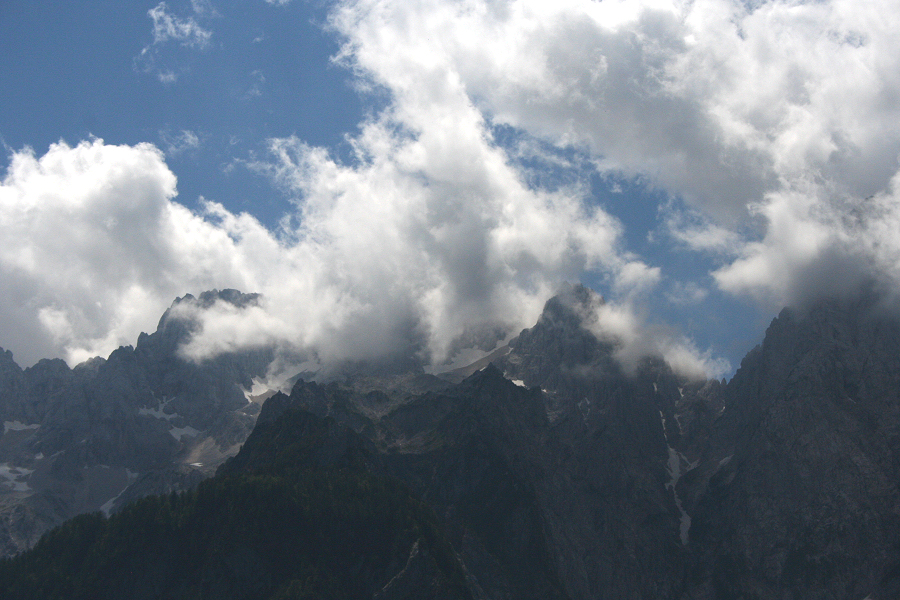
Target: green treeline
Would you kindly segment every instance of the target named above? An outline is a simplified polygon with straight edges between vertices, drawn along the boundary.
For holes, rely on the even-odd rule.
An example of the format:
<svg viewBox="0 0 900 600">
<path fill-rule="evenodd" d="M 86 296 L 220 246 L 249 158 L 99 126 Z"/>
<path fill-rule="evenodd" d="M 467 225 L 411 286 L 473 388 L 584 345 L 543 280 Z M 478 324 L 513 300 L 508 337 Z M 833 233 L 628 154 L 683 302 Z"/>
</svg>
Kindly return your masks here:
<svg viewBox="0 0 900 600">
<path fill-rule="evenodd" d="M 415 499 L 401 482 L 371 474 L 346 454 L 334 464 L 316 468 L 311 458 L 326 431 L 320 424 L 298 432 L 296 424 L 309 425 L 312 415 L 288 412 L 245 446 L 245 464 L 242 469 L 233 464 L 191 492 L 141 499 L 108 519 L 99 513 L 79 516 L 44 536 L 33 550 L 0 563 L 0 598 L 17 599 L 214 599 L 369 598 L 403 569 L 416 540 L 424 547 L 444 590 L 455 590 L 449 597 L 465 597 L 461 569 L 430 508 Z"/>
</svg>

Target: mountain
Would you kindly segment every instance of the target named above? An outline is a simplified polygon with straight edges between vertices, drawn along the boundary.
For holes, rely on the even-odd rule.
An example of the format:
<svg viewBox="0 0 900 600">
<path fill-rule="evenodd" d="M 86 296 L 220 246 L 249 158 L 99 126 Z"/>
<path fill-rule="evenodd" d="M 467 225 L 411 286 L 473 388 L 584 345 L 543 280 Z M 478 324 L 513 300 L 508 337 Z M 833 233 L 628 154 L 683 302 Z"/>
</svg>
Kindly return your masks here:
<svg viewBox="0 0 900 600">
<path fill-rule="evenodd" d="M 298 382 L 289 396 L 279 393 L 267 400 L 243 452 L 220 469 L 220 474 L 254 464 L 252 449 L 258 444 L 268 444 L 270 458 L 297 436 L 264 434 L 268 425 L 293 410 L 336 421 L 369 441 L 372 472 L 404 482 L 413 494 L 435 510 L 443 531 L 486 598 L 577 598 L 636 592 L 645 597 L 671 597 L 681 586 L 689 554 L 683 542 L 683 517 L 673 490 L 672 456 L 682 460 L 668 441 L 667 427 L 676 445 L 682 441 L 676 425 L 679 415 L 693 415 L 697 404 L 708 405 L 690 390 L 717 389 L 717 384 L 692 385 L 676 376 L 660 361 L 647 360 L 633 376 L 623 372 L 613 357 L 613 344 L 599 341 L 581 325 L 583 314 L 599 297 L 583 288 L 573 288 L 549 302 L 538 324 L 514 339 L 506 356 L 455 385 L 417 372 L 377 378 L 367 371 L 326 383 Z M 518 377 L 547 386 L 527 388 Z"/>
<path fill-rule="evenodd" d="M 365 439 L 330 419 L 320 419 L 308 413 L 290 411 L 256 429 L 235 461 L 226 464 L 214 478 L 185 493 L 144 498 L 107 519 L 100 513 L 79 516 L 44 537 L 33 550 L 0 565 L 0 597 L 42 600 L 80 598 L 102 599 L 173 598 L 257 599 L 354 598 L 451 600 L 474 598 L 463 567 L 437 524 L 436 516 L 397 480 L 372 474 L 366 466 L 372 458 Z"/>
<path fill-rule="evenodd" d="M 277 395 L 268 400 L 260 417 L 261 424 L 287 411 L 312 411 L 336 416 L 345 422 L 359 422 L 358 428 L 378 452 L 378 471 L 404 482 L 415 495 L 434 509 L 440 517 L 443 528 L 462 561 L 488 598 L 566 598 L 551 561 L 553 553 L 543 534 L 545 519 L 538 485 L 546 468 L 542 451 L 547 432 L 547 422 L 539 390 L 528 391 L 505 380 L 498 370 L 491 366 L 459 384 L 441 391 L 412 396 L 382 414 L 376 422 L 345 418 L 348 413 L 362 415 L 377 397 L 367 397 L 334 384 L 298 383 L 290 396 Z M 243 451 L 231 462 L 238 463 L 243 460 Z"/>
<path fill-rule="evenodd" d="M 648 357 L 624 369 L 614 342 L 596 337 L 591 317 L 603 300 L 585 287 L 570 286 L 548 301 L 538 321 L 480 363 L 435 377 L 413 364 L 384 370 L 372 365 L 346 368 L 315 381 L 298 380 L 289 394 L 277 393 L 266 400 L 242 449 L 196 490 L 138 501 L 112 516 L 81 517 L 50 534 L 33 550 L 0 565 L 0 582 L 19 592 L 42 581 L 44 597 L 73 592 L 70 574 L 92 581 L 121 581 L 125 573 L 146 570 L 132 595 L 115 586 L 121 598 L 167 597 L 424 597 L 517 599 L 652 598 L 682 600 L 789 598 L 851 598 L 877 600 L 900 597 L 900 323 L 895 311 L 871 293 L 852 300 L 824 300 L 801 309 L 785 309 L 770 325 L 762 344 L 750 352 L 731 381 L 694 381 L 674 373 L 660 358 Z M 162 541 L 141 563 L 128 537 L 145 530 Z M 73 562 L 70 547 L 82 548 L 94 562 Z M 290 514 L 313 515 L 299 530 Z M 31 436 L 44 429 L 25 430 L 19 423 L 12 435 Z M 15 369 L 5 369 L 0 381 L 16 381 Z M 394 513 L 378 512 L 388 496 Z"/>
<path fill-rule="evenodd" d="M 247 399 L 255 378 L 264 377 L 272 356 L 271 350 L 226 354 L 199 364 L 181 359 L 177 352 L 197 325 L 178 308 L 189 304 L 201 308 L 219 301 L 241 306 L 258 301 L 256 296 L 225 289 L 179 298 L 162 317 L 155 333 L 140 335 L 136 347 L 121 347 L 106 359 L 96 358 L 70 369 L 62 360 L 43 360 L 24 370 L 18 367 L 9 351 L 0 352 L 0 420 L 5 424 L 0 443 L 0 555 L 15 553 L 31 546 L 45 530 L 78 513 L 102 510 L 109 513 L 121 499 L 191 487 L 211 473 L 226 458 L 234 454 L 251 430 L 260 407 Z"/>
<path fill-rule="evenodd" d="M 900 328 L 895 313 L 886 310 L 875 296 L 866 295 L 853 301 L 826 301 L 804 310 L 784 310 L 770 325 L 762 345 L 749 353 L 723 394 L 725 409 L 712 433 L 701 467 L 683 481 L 693 519 L 691 542 L 699 556 L 691 580 L 691 598 L 900 598 Z"/>
</svg>

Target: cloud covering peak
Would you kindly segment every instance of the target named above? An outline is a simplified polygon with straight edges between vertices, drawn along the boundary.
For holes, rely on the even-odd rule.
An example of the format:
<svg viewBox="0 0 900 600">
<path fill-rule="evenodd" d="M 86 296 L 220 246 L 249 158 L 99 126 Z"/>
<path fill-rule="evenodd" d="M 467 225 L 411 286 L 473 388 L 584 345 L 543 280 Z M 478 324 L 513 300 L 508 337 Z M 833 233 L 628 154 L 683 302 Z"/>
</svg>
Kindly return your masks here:
<svg viewBox="0 0 900 600">
<path fill-rule="evenodd" d="M 276 342 L 300 350 L 313 350 L 322 360 L 370 358 L 395 352 L 421 355 L 426 361 L 447 359 L 461 344 L 490 346 L 536 317 L 542 302 L 562 280 L 591 267 L 619 274 L 639 264 L 618 249 L 618 224 L 599 209 L 586 207 L 576 195 L 529 190 L 485 136 L 449 153 L 440 140 L 392 134 L 386 125 L 372 124 L 356 142 L 361 161 L 357 167 L 344 166 L 295 140 L 273 141 L 272 173 L 298 194 L 298 215 L 274 233 L 247 214 L 236 215 L 209 201 L 199 215 L 174 202 L 175 178 L 154 146 L 110 146 L 97 139 L 71 147 L 59 142 L 40 159 L 27 150 L 15 154 L 3 182 L 0 206 L 7 242 L 0 257 L 4 278 L 4 323 L 19 323 L 19 344 L 11 344 L 25 361 L 62 354 L 72 363 L 130 342 L 183 290 L 229 287 L 262 292 L 260 304 L 244 309 L 219 304 L 197 316 L 203 325 L 184 353 L 195 358 L 238 347 Z"/>
<path fill-rule="evenodd" d="M 3 246 L 0 250 L 2 340 L 26 362 L 59 354 L 74 362 L 134 340 L 176 296 L 220 287 L 262 293 L 258 304 L 241 309 L 218 304 L 196 315 L 203 325 L 183 352 L 194 359 L 236 347 L 273 343 L 327 361 L 401 354 L 441 362 L 470 346 L 486 349 L 533 323 L 546 299 L 566 280 L 593 279 L 609 300 L 598 322 L 629 347 L 658 352 L 692 369 L 722 372 L 728 368 L 679 333 L 653 325 L 651 338 L 638 332 L 651 322 L 648 297 L 679 306 L 700 306 L 722 292 L 771 306 L 847 290 L 872 278 L 888 290 L 900 290 L 900 164 L 900 12 L 893 2 L 682 0 L 445 1 L 343 0 L 330 9 L 326 30 L 341 46 L 332 62 L 345 70 L 372 111 L 346 139 L 351 152 L 345 157 L 292 136 L 269 138 L 264 153 L 239 162 L 266 177 L 294 203 L 277 228 L 267 228 L 252 216 L 204 199 L 195 213 L 176 201 L 176 179 L 160 150 L 149 144 L 111 145 L 95 139 L 74 145 L 55 144 L 40 158 L 27 148 L 13 153 L 0 192 Z M 639 255 L 627 244 L 626 214 L 658 201 L 658 223 L 650 234 L 661 254 L 696 256 L 710 266 L 704 280 L 676 282 L 663 264 Z M 208 3 L 193 2 L 190 16 L 178 17 L 163 2 L 150 12 L 154 39 L 147 56 L 164 44 L 203 49 L 211 37 L 203 19 L 222 18 Z M 619 207 L 596 199 L 596 179 L 628 183 L 655 192 L 624 197 Z M 184 139 L 171 139 L 169 161 L 177 160 L 176 140 L 199 152 L 198 128 L 177 126 Z"/>
<path fill-rule="evenodd" d="M 878 277 L 896 278 L 896 237 L 887 233 L 896 213 L 895 185 L 900 151 L 900 53 L 900 13 L 893 2 L 857 3 L 845 0 L 742 2 L 728 0 L 678 1 L 588 1 L 494 3 L 485 1 L 400 3 L 375 0 L 343 1 L 332 22 L 345 39 L 343 59 L 374 83 L 394 91 L 405 120 L 428 119 L 430 107 L 446 105 L 437 95 L 453 86 L 491 122 L 509 125 L 560 147 L 586 148 L 601 172 L 642 177 L 683 202 L 689 214 L 703 214 L 707 227 L 672 231 L 674 238 L 703 251 L 717 251 L 724 264 L 712 274 L 721 289 L 779 304 L 830 291 L 829 286 L 861 268 Z M 675 217 L 668 225 L 694 221 Z"/>
</svg>

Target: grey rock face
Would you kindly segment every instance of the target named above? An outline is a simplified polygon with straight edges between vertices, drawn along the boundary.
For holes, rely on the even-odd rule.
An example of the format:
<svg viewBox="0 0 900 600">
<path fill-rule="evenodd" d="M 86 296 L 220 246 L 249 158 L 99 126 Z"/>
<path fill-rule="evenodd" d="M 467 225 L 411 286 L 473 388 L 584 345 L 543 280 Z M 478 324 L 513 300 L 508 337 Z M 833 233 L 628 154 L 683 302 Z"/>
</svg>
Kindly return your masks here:
<svg viewBox="0 0 900 600">
<path fill-rule="evenodd" d="M 682 521 L 670 472 L 671 444 L 682 448 L 694 434 L 681 434 L 676 416 L 693 415 L 692 430 L 701 428 L 703 410 L 713 413 L 699 391 L 714 397 L 719 384 L 690 384 L 677 378 L 661 361 L 648 360 L 634 377 L 625 374 L 614 359 L 612 345 L 600 341 L 582 325 L 585 312 L 600 299 L 584 288 L 571 288 L 566 295 L 550 300 L 538 323 L 511 342 L 509 352 L 454 387 L 404 396 L 365 391 L 358 385 L 298 383 L 290 396 L 273 396 L 264 407 L 259 422 L 269 421 L 288 408 L 299 408 L 334 418 L 370 438 L 381 451 L 381 469 L 403 480 L 444 519 L 452 541 L 471 575 L 488 598 L 590 598 L 613 597 L 674 598 L 679 592 L 690 553 L 682 542 Z"/>
<path fill-rule="evenodd" d="M 713 432 L 711 446 L 704 459 L 705 489 L 696 504 L 691 543 L 698 551 L 698 564 L 691 583 L 691 598 L 718 598 L 888 598 L 896 588 L 900 564 L 900 334 L 896 319 L 881 311 L 870 297 L 852 302 L 823 302 L 806 311 L 785 310 L 771 323 L 762 346 L 750 353 L 724 393 L 725 409 Z"/>
<path fill-rule="evenodd" d="M 376 398 L 336 384 L 297 383 L 290 396 L 275 395 L 266 402 L 258 423 L 270 423 L 286 410 L 299 409 L 327 415 L 364 434 L 370 440 L 371 470 L 403 479 L 413 492 L 437 512 L 472 581 L 471 585 L 487 598 L 565 598 L 543 532 L 545 518 L 536 487 L 547 471 L 542 455 L 548 424 L 539 391 L 529 391 L 510 383 L 495 367 L 489 367 L 450 389 L 413 396 L 392 404 L 387 394 Z M 408 588 L 408 582 L 421 579 L 419 558 L 412 552 L 408 571 L 384 590 L 385 597 L 394 597 Z M 325 439 L 318 453 L 319 461 L 328 461 L 329 456 L 346 454 L 343 438 Z M 380 402 L 390 406 L 376 418 L 366 408 Z M 241 456 L 223 466 L 235 469 Z"/>
<path fill-rule="evenodd" d="M 542 389 L 551 423 L 550 436 L 558 448 L 552 459 L 547 503 L 553 516 L 549 528 L 561 576 L 572 598 L 611 597 L 674 598 L 689 556 L 682 540 L 682 516 L 674 490 L 671 456 L 675 456 L 678 470 L 689 439 L 678 426 L 707 404 L 688 391 L 696 387 L 677 377 L 660 359 L 646 359 L 632 376 L 624 372 L 615 358 L 613 343 L 600 340 L 585 327 L 584 320 L 603 299 L 584 287 L 575 286 L 549 301 L 537 324 L 510 342 L 510 353 L 498 362 L 508 377 Z"/>
<path fill-rule="evenodd" d="M 71 370 L 56 360 L 19 370 L 8 353 L 0 353 L 0 409 L 6 422 L 0 442 L 0 548 L 9 553 L 33 543 L 42 528 L 82 510 L 111 509 L 129 498 L 191 486 L 201 475 L 189 462 L 214 464 L 245 438 L 253 424 L 271 423 L 287 410 L 298 409 L 338 422 L 310 453 L 324 465 L 350 455 L 363 456 L 367 469 L 403 480 L 415 495 L 435 510 L 463 566 L 472 596 L 497 599 L 542 598 L 752 599 L 756 598 L 895 599 L 900 593 L 900 323 L 871 297 L 782 312 L 730 382 L 685 380 L 658 358 L 648 357 L 630 372 L 618 365 L 613 344 L 597 338 L 584 320 L 603 299 L 576 285 L 548 302 L 539 320 L 484 363 L 437 378 L 402 360 L 383 372 L 373 365 L 349 365 L 326 382 L 298 382 L 290 395 L 274 394 L 258 413 L 242 393 L 271 357 L 264 353 L 224 356 L 200 365 L 182 362 L 175 352 L 193 326 L 167 312 L 155 334 L 141 336 L 137 345 Z M 431 577 L 428 557 L 414 549 L 380 597 L 409 597 Z M 204 295 L 178 302 L 212 303 L 220 296 Z M 291 444 L 291 439 L 260 439 L 258 444 Z M 257 301 L 227 292 L 233 302 Z"/>
<path fill-rule="evenodd" d="M 161 319 L 155 334 L 141 334 L 136 347 L 121 347 L 105 359 L 97 358 L 70 369 L 62 360 L 44 360 L 22 371 L 9 352 L 0 352 L 0 420 L 4 425 L 0 448 L 0 504 L 0 553 L 11 554 L 31 546 L 43 531 L 80 512 L 113 509 L 127 499 L 186 486 L 213 472 L 220 462 L 236 452 L 253 427 L 256 412 L 245 395 L 255 377 L 264 376 L 273 354 L 268 350 L 221 355 L 197 365 L 178 356 L 179 346 L 187 340 L 196 324 L 173 309 L 186 302 L 202 309 L 220 300 L 241 306 L 256 302 L 258 296 L 225 289 L 177 299 Z M 125 488 L 136 483 L 137 487 L 124 494 Z"/>
<path fill-rule="evenodd" d="M 457 596 L 443 589 L 434 583 L 439 577 L 438 569 L 425 550 L 420 547 L 420 542 L 416 541 L 413 546 L 407 562 L 403 569 L 387 583 L 383 589 L 374 594 L 373 600 L 412 600 L 422 598 L 426 598 L 438 600 L 453 600 Z"/>
<path fill-rule="evenodd" d="M 549 303 L 536 326 L 524 331 L 488 366 L 454 387 L 400 398 L 339 385 L 298 384 L 291 397 L 272 398 L 262 415 L 294 406 L 336 418 L 374 441 L 383 459 L 379 468 L 404 480 L 444 518 L 454 544 L 478 587 L 490 598 L 860 598 L 893 598 L 900 587 L 900 364 L 900 325 L 870 301 L 823 303 L 805 312 L 785 311 L 772 323 L 763 345 L 749 354 L 731 383 L 683 380 L 658 359 L 647 358 L 632 375 L 621 371 L 611 345 L 595 338 L 580 320 L 597 297 L 575 287 Z"/>
</svg>

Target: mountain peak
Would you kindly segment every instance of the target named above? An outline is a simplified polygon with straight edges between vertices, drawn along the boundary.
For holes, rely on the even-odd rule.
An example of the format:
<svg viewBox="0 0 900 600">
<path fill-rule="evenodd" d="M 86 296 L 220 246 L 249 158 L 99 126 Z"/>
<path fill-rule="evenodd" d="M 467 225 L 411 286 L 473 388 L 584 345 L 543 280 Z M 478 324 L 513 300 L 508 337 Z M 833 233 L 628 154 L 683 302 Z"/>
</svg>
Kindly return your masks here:
<svg viewBox="0 0 900 600">
<path fill-rule="evenodd" d="M 571 328 L 581 328 L 585 318 L 592 314 L 598 307 L 604 304 L 602 296 L 595 291 L 580 284 L 572 284 L 566 283 L 557 294 L 552 297 L 546 302 L 538 323 L 553 324 L 558 327 Z"/>
<path fill-rule="evenodd" d="M 599 339 L 586 325 L 604 301 L 598 293 L 580 284 L 572 285 L 566 284 L 557 295 L 548 300 L 536 324 L 532 327 L 524 330 L 509 343 L 510 353 L 500 360 L 499 364 L 507 377 L 523 381 L 527 386 L 554 389 L 571 379 L 576 372 L 590 371 L 599 374 L 619 373 L 620 369 L 614 358 L 612 345 Z"/>
<path fill-rule="evenodd" d="M 257 293 L 244 293 L 235 289 L 227 288 L 221 290 L 215 289 L 204 291 L 197 298 L 189 293 L 175 299 L 172 304 L 172 307 L 185 303 L 195 305 L 201 308 L 209 308 L 218 301 L 222 301 L 235 306 L 241 308 L 257 303 L 261 295 Z"/>
<path fill-rule="evenodd" d="M 239 309 L 257 305 L 261 297 L 258 293 L 243 293 L 234 289 L 214 289 L 202 292 L 198 298 L 189 293 L 175 299 L 159 320 L 156 332 L 168 340 L 167 347 L 173 348 L 180 344 L 195 331 L 196 325 L 193 311 L 201 311 L 209 309 L 219 302 L 229 304 Z M 143 332 L 138 339 L 138 347 L 146 346 L 149 336 Z"/>
</svg>

